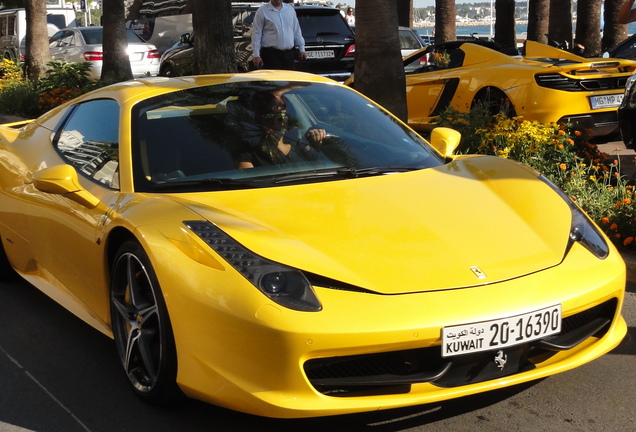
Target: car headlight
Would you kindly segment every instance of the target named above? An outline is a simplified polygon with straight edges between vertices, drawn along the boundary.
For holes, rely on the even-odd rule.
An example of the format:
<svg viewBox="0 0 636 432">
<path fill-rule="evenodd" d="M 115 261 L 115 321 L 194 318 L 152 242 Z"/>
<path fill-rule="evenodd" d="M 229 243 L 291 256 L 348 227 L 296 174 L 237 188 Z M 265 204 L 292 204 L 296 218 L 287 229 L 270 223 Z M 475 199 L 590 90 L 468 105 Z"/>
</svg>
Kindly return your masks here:
<svg viewBox="0 0 636 432">
<path fill-rule="evenodd" d="M 572 213 L 572 222 L 570 230 L 568 246 L 567 250 L 569 250 L 573 243 L 578 242 L 600 259 L 606 258 L 609 253 L 609 248 L 601 233 L 592 222 L 587 215 L 579 207 L 574 201 L 552 182 L 542 175 L 538 177 L 547 184 L 562 197 L 569 206 Z"/>
<path fill-rule="evenodd" d="M 184 224 L 266 296 L 280 305 L 294 310 L 310 312 L 320 311 L 322 307 L 310 283 L 301 271 L 266 259 L 250 251 L 210 222 L 204 221 L 184 221 Z"/>
</svg>

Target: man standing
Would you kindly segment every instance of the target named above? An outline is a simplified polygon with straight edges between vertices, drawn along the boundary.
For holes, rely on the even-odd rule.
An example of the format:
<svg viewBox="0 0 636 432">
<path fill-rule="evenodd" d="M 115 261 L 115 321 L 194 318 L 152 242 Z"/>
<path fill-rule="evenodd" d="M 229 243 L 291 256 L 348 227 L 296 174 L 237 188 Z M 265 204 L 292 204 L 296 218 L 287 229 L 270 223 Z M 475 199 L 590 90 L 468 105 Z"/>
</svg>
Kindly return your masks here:
<svg viewBox="0 0 636 432">
<path fill-rule="evenodd" d="M 300 54 L 300 60 L 305 60 L 307 56 L 304 45 L 304 39 L 301 32 L 295 9 L 290 5 L 280 0 L 271 0 L 258 9 L 254 18 L 252 29 L 253 63 L 256 68 L 265 67 L 269 69 L 294 69 L 295 52 L 294 47 L 298 47 Z"/>
</svg>

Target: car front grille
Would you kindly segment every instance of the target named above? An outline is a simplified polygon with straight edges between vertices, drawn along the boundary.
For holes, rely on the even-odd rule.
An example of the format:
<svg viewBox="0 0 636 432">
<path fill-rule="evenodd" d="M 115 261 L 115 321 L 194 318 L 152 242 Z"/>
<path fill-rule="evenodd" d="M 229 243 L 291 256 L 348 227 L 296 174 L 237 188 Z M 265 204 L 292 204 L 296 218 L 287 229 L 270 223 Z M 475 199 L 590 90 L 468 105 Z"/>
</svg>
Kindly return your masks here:
<svg viewBox="0 0 636 432">
<path fill-rule="evenodd" d="M 624 89 L 627 79 L 625 76 L 600 78 L 588 78 L 576 79 L 555 73 L 549 74 L 539 74 L 535 75 L 535 80 L 539 86 L 558 90 L 573 92 L 580 91 L 590 91 L 607 90 Z"/>
<path fill-rule="evenodd" d="M 304 370 L 311 384 L 320 392 L 328 395 L 344 397 L 349 396 L 408 393 L 412 384 L 427 382 L 440 387 L 453 387 L 475 383 L 498 378 L 533 369 L 535 364 L 546 360 L 557 352 L 570 349 L 592 336 L 601 337 L 606 333 L 616 312 L 618 300 L 612 299 L 600 305 L 563 319 L 561 333 L 548 338 L 508 348 L 503 351 L 508 359 L 506 368 L 500 369 L 494 361 L 496 351 L 488 351 L 442 359 L 440 346 L 371 354 L 313 359 L 304 363 Z"/>
</svg>

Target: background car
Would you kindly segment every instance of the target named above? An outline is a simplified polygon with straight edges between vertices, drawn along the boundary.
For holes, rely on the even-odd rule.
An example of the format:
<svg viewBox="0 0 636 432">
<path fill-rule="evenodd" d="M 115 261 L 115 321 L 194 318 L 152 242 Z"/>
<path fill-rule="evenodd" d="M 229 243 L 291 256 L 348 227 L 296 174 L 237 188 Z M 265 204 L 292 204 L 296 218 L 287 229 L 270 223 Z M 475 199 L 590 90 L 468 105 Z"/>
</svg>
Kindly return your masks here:
<svg viewBox="0 0 636 432">
<path fill-rule="evenodd" d="M 55 33 L 49 40 L 50 51 L 53 60 L 68 62 L 88 62 L 91 66 L 89 74 L 93 79 L 100 79 L 103 61 L 103 29 L 100 25 L 90 27 L 76 27 L 63 29 Z M 154 45 L 145 42 L 135 33 L 131 30 L 126 30 L 128 45 L 126 50 L 129 56 L 133 77 L 156 76 L 159 72 L 159 54 Z"/>
<path fill-rule="evenodd" d="M 636 147 L 634 140 L 636 133 L 636 76 L 634 75 L 629 78 L 626 85 L 624 97 L 618 110 L 618 114 L 621 137 L 624 143 L 627 148 L 635 149 Z"/>
<path fill-rule="evenodd" d="M 256 71 L 249 74 L 197 76 L 187 79 L 145 78 L 98 89 L 69 102 L 20 127 L 0 126 L 0 277 L 9 277 L 11 269 L 113 340 L 123 374 L 135 393 L 149 402 L 164 403 L 181 394 L 247 413 L 271 417 L 304 417 L 342 414 L 431 403 L 529 382 L 585 364 L 618 346 L 628 330 L 620 311 L 625 293 L 625 264 L 612 244 L 569 197 L 538 172 L 506 158 L 453 154 L 461 138 L 456 131 L 437 127 L 428 143 L 389 112 L 353 90 L 324 77 L 288 71 Z M 256 156 L 263 162 L 241 170 L 239 161 Z"/>
<path fill-rule="evenodd" d="M 353 32 L 337 9 L 323 6 L 295 6 L 299 22 L 305 42 L 305 49 L 309 58 L 305 61 L 295 63 L 297 70 L 323 75 L 339 81 L 343 81 L 350 76 L 353 70 L 355 46 L 355 37 Z M 234 38 L 236 51 L 238 72 L 246 72 L 253 69 L 252 61 L 251 33 L 253 18 L 259 6 L 249 5 L 233 5 L 233 14 Z M 161 60 L 160 75 L 167 76 L 190 75 L 193 70 L 193 46 L 196 41 L 194 32 L 182 36 L 180 42 L 163 53 Z"/>
<path fill-rule="evenodd" d="M 609 57 L 616 58 L 621 58 L 633 60 L 636 60 L 636 33 L 621 42 L 615 47 L 609 51 Z"/>
<path fill-rule="evenodd" d="M 617 109 L 623 96 L 626 81 L 636 70 L 636 62 L 623 59 L 587 59 L 550 46 L 531 41 L 526 41 L 523 57 L 516 48 L 505 47 L 490 41 L 473 40 L 469 41 L 455 41 L 432 45 L 413 54 L 404 59 L 407 91 L 408 125 L 419 131 L 428 132 L 435 124 L 434 119 L 449 107 L 464 113 L 479 105 L 486 105 L 493 114 L 502 111 L 509 115 L 542 122 L 572 122 L 590 130 L 594 136 L 608 136 L 618 131 Z M 353 78 L 346 82 L 353 85 Z"/>
<path fill-rule="evenodd" d="M 404 57 L 424 47 L 425 45 L 422 39 L 418 34 L 416 30 L 408 27 L 399 26 L 399 34 L 401 54 Z"/>
</svg>

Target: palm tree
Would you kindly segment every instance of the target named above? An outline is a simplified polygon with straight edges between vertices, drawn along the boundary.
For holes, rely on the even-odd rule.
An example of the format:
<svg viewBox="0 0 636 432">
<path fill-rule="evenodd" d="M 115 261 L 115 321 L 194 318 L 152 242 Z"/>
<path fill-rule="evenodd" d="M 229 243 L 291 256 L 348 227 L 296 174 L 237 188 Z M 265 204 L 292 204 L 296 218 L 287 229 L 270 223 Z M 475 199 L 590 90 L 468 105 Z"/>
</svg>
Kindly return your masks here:
<svg viewBox="0 0 636 432">
<path fill-rule="evenodd" d="M 356 37 L 355 86 L 357 90 L 379 103 L 394 114 L 403 120 L 407 118 L 406 103 L 406 83 L 399 42 L 397 5 L 394 1 L 378 0 L 365 0 L 358 3 L 356 9 Z"/>
<path fill-rule="evenodd" d="M 191 0 L 193 11 L 192 16 L 194 33 L 196 40 L 194 47 L 194 74 L 221 73 L 237 72 L 236 59 L 233 37 L 232 14 L 232 7 L 231 0 L 215 0 L 212 8 L 209 0 Z"/>
<path fill-rule="evenodd" d="M 572 36 L 573 32 L 572 19 L 572 0 L 550 0 L 549 9 L 549 20 L 548 33 L 553 40 L 562 43 L 566 43 L 568 47 L 572 47 Z"/>
<path fill-rule="evenodd" d="M 616 46 L 620 42 L 624 40 L 628 36 L 627 31 L 627 25 L 619 24 L 617 21 L 617 15 L 625 0 L 605 0 L 604 15 L 604 24 L 602 40 L 602 44 L 603 50 L 609 50 Z"/>
<path fill-rule="evenodd" d="M 496 0 L 495 5 L 496 9 L 495 32 L 494 38 L 496 42 L 509 47 L 516 47 L 515 9 L 515 0 Z"/>
<path fill-rule="evenodd" d="M 601 0 L 578 0 L 577 5 L 577 16 L 576 35 L 575 42 L 583 46 L 583 54 L 587 57 L 597 56 L 601 51 L 601 45 L 600 30 L 601 22 L 600 18 Z"/>
<path fill-rule="evenodd" d="M 401 26 L 412 27 L 413 19 L 413 0 L 397 0 L 398 10 L 398 24 Z"/>
<path fill-rule="evenodd" d="M 103 64 L 101 78 L 108 82 L 115 82 L 128 80 L 133 78 L 129 57 L 126 52 L 127 40 L 124 16 L 124 0 L 103 0 Z"/>
<path fill-rule="evenodd" d="M 528 11 L 528 16 L 527 39 L 533 41 L 539 42 L 544 44 L 548 42 L 546 34 L 550 33 L 549 28 L 549 11 L 551 11 L 552 4 L 556 2 L 563 2 L 565 3 L 572 0 L 552 0 L 552 3 L 548 0 L 529 0 Z M 550 36 L 554 39 L 553 35 Z M 571 36 L 569 38 L 571 41 Z"/>
<path fill-rule="evenodd" d="M 436 43 L 456 40 L 456 28 L 455 23 L 456 15 L 455 0 L 435 0 L 435 37 Z"/>
<path fill-rule="evenodd" d="M 25 54 L 26 60 L 26 69 L 28 78 L 32 81 L 36 81 L 44 75 L 47 69 L 47 64 L 51 59 L 48 42 L 48 38 L 46 14 L 46 6 L 45 2 L 38 0 L 28 0 L 26 3 L 25 13 L 26 17 L 26 50 Z"/>
</svg>

